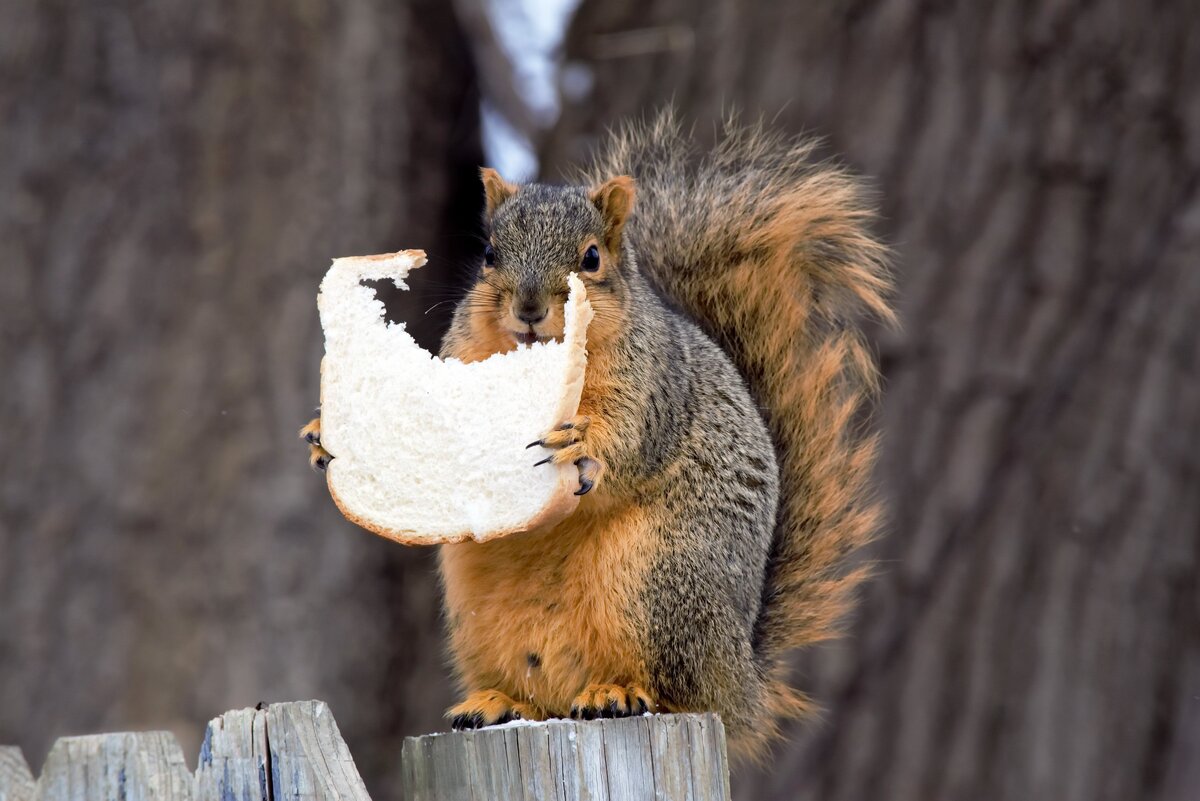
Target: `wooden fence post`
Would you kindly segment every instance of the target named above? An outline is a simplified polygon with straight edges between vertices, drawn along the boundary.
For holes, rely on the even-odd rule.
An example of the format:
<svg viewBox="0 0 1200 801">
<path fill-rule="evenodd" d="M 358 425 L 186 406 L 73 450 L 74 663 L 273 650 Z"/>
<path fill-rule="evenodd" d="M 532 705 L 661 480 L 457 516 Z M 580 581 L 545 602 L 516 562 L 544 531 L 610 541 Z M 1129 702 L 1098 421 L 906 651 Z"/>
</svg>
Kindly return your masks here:
<svg viewBox="0 0 1200 801">
<path fill-rule="evenodd" d="M 192 801 L 193 780 L 177 741 L 167 732 L 109 734 L 60 738 L 51 749 L 37 784 L 37 801 Z"/>
<path fill-rule="evenodd" d="M 271 801 L 270 763 L 266 727 L 266 712 L 258 709 L 244 709 L 227 712 L 209 722 L 201 747 L 195 778 L 196 788 L 195 801 L 207 801 L 211 799 L 223 801 Z"/>
<path fill-rule="evenodd" d="M 671 801 L 728 801 L 730 797 L 727 754 L 723 725 L 716 714 L 650 715 L 625 719 L 588 721 L 554 720 L 541 723 L 520 722 L 481 730 L 406 738 L 403 748 L 404 789 L 407 801 Z"/>
<path fill-rule="evenodd" d="M 35 792 L 35 784 L 28 766 L 20 749 L 15 747 L 0 747 L 0 801 L 33 801 Z"/>
<path fill-rule="evenodd" d="M 268 707 L 266 728 L 270 746 L 273 799 L 280 801 L 371 801 L 347 746 L 327 705 L 319 700 L 281 704 L 273 704 Z"/>
<path fill-rule="evenodd" d="M 208 723 L 194 776 L 188 769 L 176 739 L 167 732 L 123 733 L 61 738 L 54 744 L 36 784 L 19 749 L 0 746 L 0 801 L 371 801 L 327 704 L 315 700 L 226 712 Z M 404 785 L 408 801 L 729 801 L 728 765 L 723 725 L 716 715 L 649 715 L 621 720 L 522 722 L 470 732 L 438 734 L 406 739 L 403 749 Z"/>
<path fill-rule="evenodd" d="M 36 784 L 19 749 L 0 746 L 0 801 L 371 801 L 327 704 L 317 701 L 272 704 L 264 709 L 233 710 L 213 719 L 207 727 L 194 776 L 186 767 L 178 742 L 167 732 L 126 733 L 60 738 L 53 746 Z"/>
</svg>

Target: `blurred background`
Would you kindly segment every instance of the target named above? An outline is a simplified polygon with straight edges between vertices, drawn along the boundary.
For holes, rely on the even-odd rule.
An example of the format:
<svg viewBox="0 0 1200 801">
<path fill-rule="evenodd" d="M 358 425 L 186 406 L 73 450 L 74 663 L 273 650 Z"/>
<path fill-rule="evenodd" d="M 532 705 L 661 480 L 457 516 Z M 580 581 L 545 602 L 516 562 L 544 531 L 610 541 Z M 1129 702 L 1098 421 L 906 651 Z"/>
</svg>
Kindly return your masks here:
<svg viewBox="0 0 1200 801">
<path fill-rule="evenodd" d="M 892 508 L 889 530 L 870 555 L 881 565 L 846 639 L 798 656 L 796 680 L 823 704 L 823 719 L 794 726 L 767 763 L 734 776 L 738 799 L 1194 799 L 1200 796 L 1200 5 L 1192 1 L 740 0 L 271 0 L 256 2 L 0 0 L 0 714 L 0 741 L 22 745 L 36 772 L 54 736 L 134 728 L 171 728 L 194 760 L 205 721 L 228 708 L 314 696 L 329 702 L 375 799 L 399 798 L 401 738 L 437 729 L 453 695 L 443 660 L 433 551 L 403 548 L 354 528 L 338 515 L 294 432 L 313 415 L 322 347 L 314 294 L 331 257 L 421 246 L 431 261 L 394 307 L 427 346 L 436 345 L 467 265 L 478 256 L 479 164 L 492 163 L 511 178 L 556 178 L 616 122 L 674 101 L 706 140 L 727 108 L 826 138 L 824 153 L 871 177 L 880 194 L 880 233 L 896 247 L 902 331 L 876 335 L 887 384 L 878 418 L 886 439 L 878 481 Z"/>
</svg>

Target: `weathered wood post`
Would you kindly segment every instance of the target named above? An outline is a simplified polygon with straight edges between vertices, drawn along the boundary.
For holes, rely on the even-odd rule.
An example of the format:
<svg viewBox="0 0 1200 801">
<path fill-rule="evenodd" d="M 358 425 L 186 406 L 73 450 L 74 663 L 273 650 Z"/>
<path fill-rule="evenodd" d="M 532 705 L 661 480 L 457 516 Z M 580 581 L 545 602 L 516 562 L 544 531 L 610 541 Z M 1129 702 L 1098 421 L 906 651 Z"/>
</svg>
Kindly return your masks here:
<svg viewBox="0 0 1200 801">
<path fill-rule="evenodd" d="M 19 749 L 0 746 L 0 801 L 371 801 L 327 704 L 319 701 L 304 701 L 227 712 L 209 722 L 194 775 L 187 768 L 177 741 L 167 732 L 125 733 L 60 738 L 53 746 L 36 784 Z"/>
<path fill-rule="evenodd" d="M 404 788 L 407 801 L 700 801 L 730 801 L 728 762 L 723 724 L 715 714 L 644 716 L 624 719 L 587 721 L 555 720 L 539 723 L 520 722 L 476 731 L 428 735 L 406 739 L 403 749 Z"/>
<path fill-rule="evenodd" d="M 369 801 L 369 797 L 353 760 L 327 705 L 319 700 L 268 705 L 262 709 L 247 709 L 228 712 L 210 722 L 202 746 L 196 773 L 197 801 L 282 801 Z"/>
<path fill-rule="evenodd" d="M 33 801 L 35 790 L 35 784 L 28 765 L 19 748 L 6 746 L 0 748 L 0 801 Z"/>
<path fill-rule="evenodd" d="M 270 745 L 273 799 L 293 801 L 371 801 L 346 744 L 327 705 L 319 700 L 299 703 L 273 704 L 268 708 L 266 728 Z"/>
<path fill-rule="evenodd" d="M 158 732 L 122 733 L 61 738 L 55 742 L 47 758 L 37 785 L 36 800 L 41 801 L 192 801 L 193 780 L 178 743 L 170 732 Z"/>
<path fill-rule="evenodd" d="M 227 712 L 209 722 L 201 747 L 195 776 L 196 788 L 196 801 L 219 798 L 223 801 L 269 801 L 273 798 L 272 787 L 270 750 L 266 729 L 267 714 L 265 710 L 252 708 Z"/>
<path fill-rule="evenodd" d="M 403 750 L 404 785 L 408 801 L 729 801 L 728 763 L 723 725 L 717 715 L 651 715 L 623 720 L 520 722 L 473 732 L 436 734 L 406 739 Z M 0 746 L 0 801 L 371 801 L 328 707 L 318 700 L 231 711 L 211 720 L 206 730 L 195 773 L 189 772 L 177 741 L 167 732 L 122 733 L 60 738 L 54 745 L 36 783 L 19 749 Z"/>
</svg>

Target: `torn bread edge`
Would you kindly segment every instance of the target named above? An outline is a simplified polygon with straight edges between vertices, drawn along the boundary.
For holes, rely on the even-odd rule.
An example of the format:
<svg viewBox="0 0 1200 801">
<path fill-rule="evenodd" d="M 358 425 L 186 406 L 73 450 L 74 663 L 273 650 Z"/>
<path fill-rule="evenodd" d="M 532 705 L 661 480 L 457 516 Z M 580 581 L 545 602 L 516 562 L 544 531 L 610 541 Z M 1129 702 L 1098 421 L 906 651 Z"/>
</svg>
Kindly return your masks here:
<svg viewBox="0 0 1200 801">
<path fill-rule="evenodd" d="M 480 543 L 553 525 L 570 515 L 578 506 L 580 499 L 575 493 L 578 486 L 577 471 L 561 469 L 557 489 L 539 513 L 522 525 L 483 532 L 464 531 L 441 535 L 387 528 L 357 514 L 346 505 L 335 489 L 332 470 L 326 474 L 327 489 L 336 506 L 346 519 L 369 532 L 404 545 L 437 545 L 472 541 Z M 567 348 L 568 373 L 559 394 L 556 419 L 568 420 L 576 415 L 582 394 L 586 365 L 586 331 L 594 315 L 584 284 L 574 272 L 568 278 L 569 292 L 564 311 L 564 330 L 563 343 Z M 321 285 L 318 298 L 326 291 L 326 282 L 332 277 L 331 291 L 342 291 L 359 287 L 359 281 L 389 277 L 400 289 L 408 290 L 404 281 L 408 273 L 426 264 L 427 258 L 423 249 L 409 249 L 384 254 L 336 258 Z M 325 356 L 321 363 L 320 399 L 323 407 L 325 392 Z M 334 270 L 340 265 L 355 268 L 351 270 Z M 394 272 L 386 276 L 380 274 L 381 268 Z M 504 354 L 495 354 L 487 360 L 504 358 Z M 438 362 L 445 361 L 436 354 L 431 354 Z M 412 347 L 421 348 L 414 341 Z"/>
</svg>

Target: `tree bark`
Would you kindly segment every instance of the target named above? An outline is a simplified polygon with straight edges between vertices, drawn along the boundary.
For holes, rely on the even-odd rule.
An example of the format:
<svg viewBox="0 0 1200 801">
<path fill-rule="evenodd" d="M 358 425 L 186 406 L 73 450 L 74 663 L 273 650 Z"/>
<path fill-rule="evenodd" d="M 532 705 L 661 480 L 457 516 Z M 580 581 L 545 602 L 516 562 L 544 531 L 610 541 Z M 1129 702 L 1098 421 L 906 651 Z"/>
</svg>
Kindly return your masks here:
<svg viewBox="0 0 1200 801">
<path fill-rule="evenodd" d="M 1168 1 L 1149 8 L 1129 2 L 931 3 L 906 0 L 801 3 L 584 0 L 568 38 L 566 54 L 572 85 L 593 87 L 570 102 L 541 152 L 548 177 L 584 156 L 608 123 L 675 101 L 705 140 L 729 105 L 784 128 L 828 136 L 827 150 L 878 181 L 885 237 L 896 245 L 902 332 L 877 334 L 887 383 L 879 419 L 886 443 L 878 478 L 891 506 L 890 529 L 871 554 L 880 567 L 846 640 L 801 655 L 797 681 L 825 707 L 824 720 L 794 726 L 767 766 L 735 772 L 735 796 L 747 799 L 1186 799 L 1200 789 L 1200 456 L 1200 357 L 1195 326 L 1200 317 L 1200 94 L 1196 4 Z"/>
<path fill-rule="evenodd" d="M 400 548 L 351 526 L 337 513 L 295 433 L 317 404 L 321 337 L 314 299 L 330 257 L 424 246 L 432 262 L 415 281 L 413 305 L 392 313 L 416 321 L 418 339 L 435 346 L 441 331 L 421 313 L 444 296 L 452 270 L 471 252 L 480 203 L 477 101 L 469 53 L 446 3 L 364 2 L 53 2 L 0 2 L 0 222 L 0 358 L 7 384 L 0 401 L 5 456 L 0 473 L 0 740 L 20 744 L 37 766 L 55 735 L 129 728 L 171 727 L 194 754 L 199 726 L 215 709 L 306 697 L 328 699 L 373 790 L 381 797 L 398 795 L 401 738 L 436 728 L 450 695 L 443 665 L 432 552 Z"/>
<path fill-rule="evenodd" d="M 903 331 L 878 337 L 887 383 L 879 420 L 886 438 L 879 482 L 892 503 L 892 526 L 871 555 L 880 567 L 847 640 L 801 655 L 797 681 L 827 708 L 823 722 L 795 725 L 769 765 L 735 774 L 736 795 L 749 799 L 1185 799 L 1200 787 L 1200 457 L 1200 360 L 1194 322 L 1200 318 L 1200 84 L 1200 50 L 1188 41 L 1200 15 L 1188 2 L 935 3 L 898 0 L 794 3 L 585 0 L 569 34 L 566 113 L 542 147 L 547 176 L 582 157 L 607 124 L 675 99 L 705 139 L 727 106 L 828 138 L 827 149 L 878 181 L 885 236 L 897 246 Z M 447 702 L 431 552 L 404 550 L 344 523 L 293 438 L 316 402 L 320 335 L 313 294 L 329 257 L 417 246 L 431 252 L 403 316 L 427 346 L 435 343 L 458 268 L 476 248 L 478 128 L 471 59 L 446 3 L 128 3 L 0 2 L 0 363 L 8 382 L 0 404 L 0 741 L 18 742 L 37 766 L 55 734 L 169 726 L 194 753 L 197 725 L 217 709 L 306 696 L 328 699 L 375 797 L 397 797 L 401 737 L 437 729 Z"/>
</svg>

